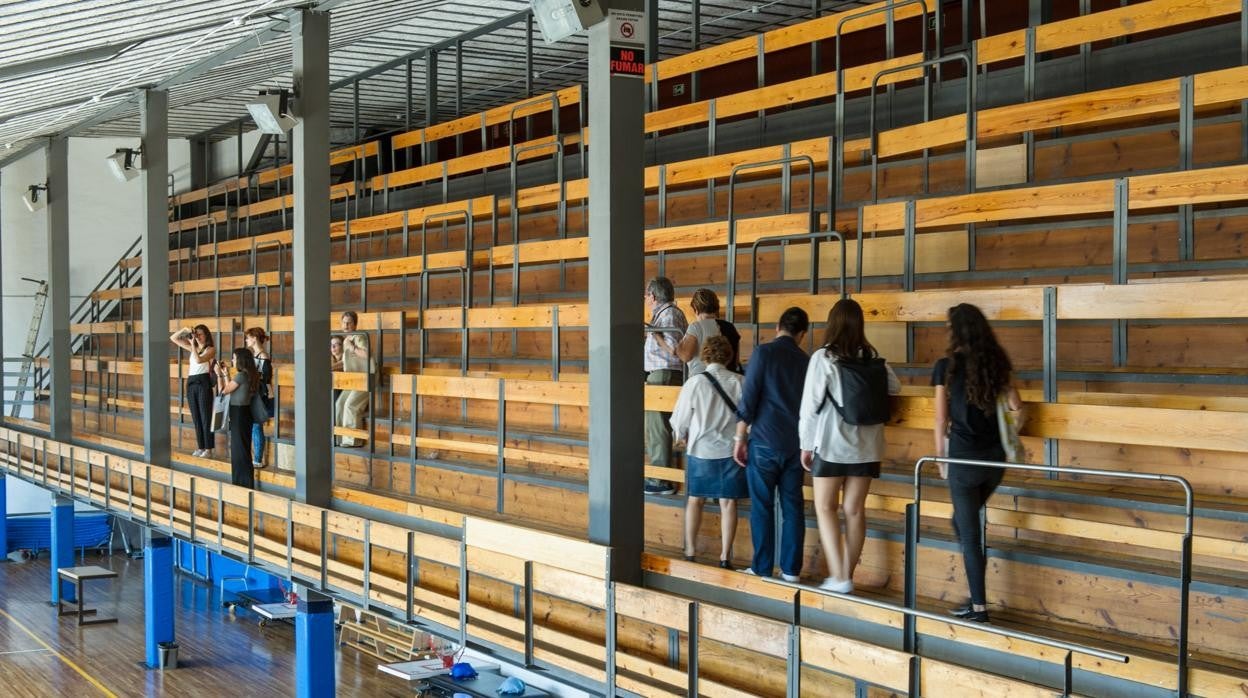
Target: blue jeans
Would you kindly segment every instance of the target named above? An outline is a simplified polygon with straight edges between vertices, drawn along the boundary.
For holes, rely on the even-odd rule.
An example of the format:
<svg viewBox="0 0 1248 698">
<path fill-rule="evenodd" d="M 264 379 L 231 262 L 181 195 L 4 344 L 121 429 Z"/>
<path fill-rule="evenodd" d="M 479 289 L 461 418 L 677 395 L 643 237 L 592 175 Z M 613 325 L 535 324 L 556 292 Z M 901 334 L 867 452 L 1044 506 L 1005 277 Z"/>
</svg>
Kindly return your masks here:
<svg viewBox="0 0 1248 698">
<path fill-rule="evenodd" d="M 746 471 L 751 500 L 750 521 L 754 554 L 751 568 L 758 576 L 772 576 L 775 559 L 775 496 L 778 489 L 783 519 L 779 560 L 781 573 L 797 576 L 802 569 L 805 528 L 803 493 L 804 472 L 800 465 L 799 452 L 785 454 L 751 441 L 748 447 L 748 464 Z"/>
<path fill-rule="evenodd" d="M 254 422 L 252 426 L 252 457 L 253 463 L 264 463 L 264 456 L 266 444 L 266 440 L 263 423 L 258 422 Z"/>
</svg>

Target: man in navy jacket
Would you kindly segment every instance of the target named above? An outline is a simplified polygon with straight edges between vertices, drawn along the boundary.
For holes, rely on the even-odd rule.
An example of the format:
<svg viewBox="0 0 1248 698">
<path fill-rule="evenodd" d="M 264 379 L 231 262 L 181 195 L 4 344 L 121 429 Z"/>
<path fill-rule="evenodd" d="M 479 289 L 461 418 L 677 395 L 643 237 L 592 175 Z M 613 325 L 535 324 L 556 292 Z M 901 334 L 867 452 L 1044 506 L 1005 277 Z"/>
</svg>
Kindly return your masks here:
<svg viewBox="0 0 1248 698">
<path fill-rule="evenodd" d="M 754 554 L 749 573 L 771 577 L 775 563 L 774 500 L 778 490 L 783 520 L 779 562 L 782 579 L 797 582 L 802 568 L 805 525 L 803 505 L 804 472 L 801 466 L 798 430 L 799 409 L 809 357 L 800 347 L 809 327 L 808 314 L 800 308 L 792 306 L 781 315 L 773 341 L 756 347 L 748 363 L 741 400 L 738 404 L 739 421 L 734 439 L 734 460 L 746 470 L 751 499 L 750 520 Z"/>
</svg>

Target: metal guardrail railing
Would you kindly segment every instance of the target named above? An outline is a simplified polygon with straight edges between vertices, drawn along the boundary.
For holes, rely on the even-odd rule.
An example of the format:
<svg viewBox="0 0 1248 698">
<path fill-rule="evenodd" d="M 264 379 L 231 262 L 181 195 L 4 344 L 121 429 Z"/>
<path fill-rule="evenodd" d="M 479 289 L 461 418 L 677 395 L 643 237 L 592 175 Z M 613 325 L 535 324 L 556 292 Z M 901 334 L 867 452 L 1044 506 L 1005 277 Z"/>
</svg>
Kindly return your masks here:
<svg viewBox="0 0 1248 698">
<path fill-rule="evenodd" d="M 917 599 L 917 555 L 920 536 L 922 482 L 921 477 L 923 466 L 933 464 L 973 466 L 1030 472 L 1059 473 L 1120 479 L 1171 483 L 1179 485 L 1184 491 L 1185 530 L 1182 537 L 1179 579 L 1178 653 L 1176 658 L 1178 695 L 1187 696 L 1189 658 L 1188 653 L 1190 593 L 1194 512 L 1193 490 L 1187 480 L 1178 476 L 1161 474 L 1128 472 L 1077 467 L 1065 467 L 924 456 L 917 460 L 914 469 L 914 501 L 906 506 L 905 601 L 908 609 L 914 609 Z M 916 634 L 912 616 L 908 616 L 906 629 L 907 641 L 914 643 Z M 1068 656 L 1067 673 L 1069 678 L 1070 668 Z"/>
</svg>

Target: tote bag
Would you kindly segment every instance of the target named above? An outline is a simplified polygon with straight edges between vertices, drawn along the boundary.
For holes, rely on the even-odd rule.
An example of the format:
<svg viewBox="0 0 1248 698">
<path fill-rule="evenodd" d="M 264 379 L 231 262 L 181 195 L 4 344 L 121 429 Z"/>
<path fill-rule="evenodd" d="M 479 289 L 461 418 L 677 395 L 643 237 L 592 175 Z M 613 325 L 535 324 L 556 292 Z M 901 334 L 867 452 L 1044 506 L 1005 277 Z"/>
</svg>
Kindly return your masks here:
<svg viewBox="0 0 1248 698">
<path fill-rule="evenodd" d="M 223 432 L 228 430 L 229 422 L 229 402 L 230 396 L 227 394 L 219 394 L 214 397 L 211 425 L 211 430 Z"/>
<path fill-rule="evenodd" d="M 1020 434 L 1023 424 L 1021 410 L 1011 410 L 1009 406 L 1008 395 L 1003 394 L 998 397 L 996 406 L 998 429 L 1003 449 L 1006 457 L 1006 461 L 1012 463 L 1023 463 L 1025 456 L 1025 451 L 1020 438 Z"/>
</svg>

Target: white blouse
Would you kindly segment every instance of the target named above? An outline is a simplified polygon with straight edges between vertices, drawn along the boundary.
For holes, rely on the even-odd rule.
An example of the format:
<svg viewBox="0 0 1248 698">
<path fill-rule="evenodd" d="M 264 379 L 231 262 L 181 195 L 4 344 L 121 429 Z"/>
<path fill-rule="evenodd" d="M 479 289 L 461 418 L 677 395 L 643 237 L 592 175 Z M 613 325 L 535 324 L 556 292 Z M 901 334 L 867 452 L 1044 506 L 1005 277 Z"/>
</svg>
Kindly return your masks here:
<svg viewBox="0 0 1248 698">
<path fill-rule="evenodd" d="M 685 454 L 704 459 L 717 459 L 731 457 L 733 449 L 733 438 L 738 420 L 736 413 L 727 405 L 706 376 L 698 374 L 689 378 L 682 388 L 670 420 L 673 431 L 673 441 L 687 440 Z M 742 388 L 741 377 L 718 363 L 708 364 L 705 372 L 714 376 L 727 394 L 735 403 L 740 401 Z"/>
<path fill-rule="evenodd" d="M 824 461 L 851 464 L 881 461 L 884 453 L 884 425 L 854 425 L 846 423 L 833 405 L 827 403 L 821 412 L 816 412 L 827 390 L 839 404 L 845 404 L 839 371 L 835 367 L 836 359 L 829 355 L 826 349 L 820 348 L 810 356 L 799 412 L 799 429 L 800 449 L 812 451 Z M 900 394 L 900 383 L 892 368 L 887 365 L 889 395 Z"/>
</svg>

